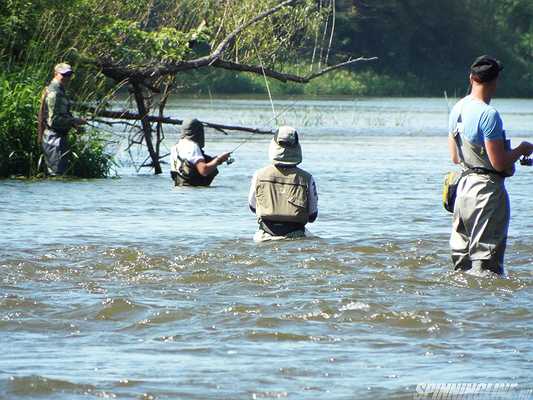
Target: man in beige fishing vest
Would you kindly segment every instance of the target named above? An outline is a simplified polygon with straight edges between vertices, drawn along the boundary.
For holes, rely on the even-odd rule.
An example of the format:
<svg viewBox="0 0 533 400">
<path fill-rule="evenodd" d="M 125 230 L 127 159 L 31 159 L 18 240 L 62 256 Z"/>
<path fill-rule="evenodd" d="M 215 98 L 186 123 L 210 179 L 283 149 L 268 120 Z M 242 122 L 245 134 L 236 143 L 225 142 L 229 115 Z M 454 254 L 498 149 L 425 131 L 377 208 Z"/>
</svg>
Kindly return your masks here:
<svg viewBox="0 0 533 400">
<path fill-rule="evenodd" d="M 182 123 L 182 133 L 178 143 L 171 148 L 170 164 L 171 162 L 171 177 L 177 186 L 209 186 L 218 173 L 217 167 L 229 159 L 230 153 L 224 153 L 218 156 L 214 157 L 209 156 L 204 153 L 205 140 L 204 125 L 197 119 L 185 119 Z"/>
<path fill-rule="evenodd" d="M 259 229 L 253 240 L 257 242 L 287 238 L 306 237 L 306 223 L 316 221 L 318 213 L 318 196 L 315 182 L 311 174 L 297 167 L 302 161 L 302 153 L 297 132 L 293 127 L 281 126 L 271 141 L 269 148 L 269 157 L 272 164 L 257 171 L 253 176 L 249 196 L 249 207 L 258 217 Z"/>
<path fill-rule="evenodd" d="M 70 65 L 65 63 L 60 63 L 55 66 L 53 79 L 49 86 L 46 88 L 42 98 L 39 119 L 38 137 L 41 142 L 44 158 L 46 164 L 50 175 L 61 175 L 67 173 L 69 152 L 67 135 L 73 128 L 77 129 L 86 124 L 86 120 L 74 117 L 70 111 L 71 105 L 71 101 L 67 95 L 65 90 L 68 86 L 73 75 L 73 71 Z"/>
<path fill-rule="evenodd" d="M 452 161 L 460 165 L 465 172 L 458 185 L 453 217 L 453 226 L 450 241 L 453 262 L 456 269 L 485 274 L 489 271 L 499 274 L 504 274 L 503 262 L 506 245 L 510 214 L 509 198 L 504 184 L 506 178 L 514 175 L 514 164 L 522 156 L 528 157 L 533 151 L 533 144 L 525 141 L 513 149 L 506 137 L 502 120 L 497 110 L 489 104 L 495 94 L 499 75 L 503 68 L 499 61 L 489 56 L 479 56 L 471 66 L 470 72 L 471 93 L 456 104 L 451 112 L 449 122 L 449 148 Z"/>
</svg>

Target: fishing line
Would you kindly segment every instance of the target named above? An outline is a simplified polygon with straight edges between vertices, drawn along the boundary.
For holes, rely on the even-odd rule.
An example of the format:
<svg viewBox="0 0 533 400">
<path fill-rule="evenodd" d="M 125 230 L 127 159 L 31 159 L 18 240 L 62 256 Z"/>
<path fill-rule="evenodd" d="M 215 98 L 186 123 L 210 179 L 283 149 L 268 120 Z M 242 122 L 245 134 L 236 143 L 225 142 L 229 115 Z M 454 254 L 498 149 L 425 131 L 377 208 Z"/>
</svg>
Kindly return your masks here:
<svg viewBox="0 0 533 400">
<path fill-rule="evenodd" d="M 261 126 L 267 127 L 272 121 L 276 120 L 276 124 L 278 124 L 277 118 L 293 107 L 296 102 L 296 100 L 287 107 L 283 109 L 280 113 L 276 113 L 268 81 L 265 71 L 263 62 L 260 54 L 255 43 L 254 42 L 254 47 L 257 53 L 259 59 L 262 72 L 270 102 L 273 114 L 273 117 Z M 249 141 L 250 141 L 254 134 L 252 131 L 249 136 L 249 137 L 244 140 L 228 153 L 232 154 L 243 145 Z"/>
<path fill-rule="evenodd" d="M 294 101 L 275 115 L 269 120 L 262 125 L 261 127 L 265 127 L 267 126 L 273 121 L 288 111 L 293 108 L 293 107 L 297 102 L 297 100 L 294 100 Z M 228 153 L 232 154 L 233 153 L 243 145 L 252 139 L 252 137 L 256 134 L 253 132 L 251 133 L 250 133 L 248 138 L 245 139 L 232 150 Z"/>
<path fill-rule="evenodd" d="M 265 83 L 271 106 L 274 117 L 275 120 L 276 118 L 276 113 L 271 93 L 267 77 L 265 71 L 263 62 L 260 54 L 254 41 L 254 47 L 258 56 L 259 59 L 262 72 Z M 277 124 L 277 119 L 276 122 Z"/>
</svg>

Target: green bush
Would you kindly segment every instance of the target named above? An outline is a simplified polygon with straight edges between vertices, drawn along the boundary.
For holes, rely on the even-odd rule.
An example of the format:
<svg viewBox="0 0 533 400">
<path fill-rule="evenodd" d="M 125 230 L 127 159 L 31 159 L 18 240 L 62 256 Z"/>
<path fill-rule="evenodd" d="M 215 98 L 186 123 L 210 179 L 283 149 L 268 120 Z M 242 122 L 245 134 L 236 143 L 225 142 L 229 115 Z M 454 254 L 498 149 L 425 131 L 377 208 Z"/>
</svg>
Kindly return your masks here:
<svg viewBox="0 0 533 400">
<path fill-rule="evenodd" d="M 15 176 L 35 177 L 44 174 L 45 167 L 40 146 L 37 142 L 37 117 L 43 85 L 42 75 L 37 71 L 0 72 L 0 178 Z M 112 166 L 112 157 L 106 152 L 105 139 L 100 133 L 92 131 L 84 135 L 70 135 L 71 149 L 69 175 L 86 178 L 107 177 Z"/>
<path fill-rule="evenodd" d="M 77 177 L 84 178 L 92 178 L 107 177 L 111 169 L 115 164 L 106 149 L 106 145 L 107 141 L 104 135 L 95 130 L 91 130 L 82 135 L 70 135 L 69 139 L 71 152 L 69 168 L 67 174 Z"/>
<path fill-rule="evenodd" d="M 37 167 L 41 154 L 36 138 L 37 126 L 37 112 L 39 105 L 39 95 L 42 90 L 36 83 L 23 78 L 17 81 L 15 77 L 2 74 L 0 78 L 0 177 L 7 177 L 11 175 L 17 175 L 34 176 L 37 172 Z"/>
</svg>

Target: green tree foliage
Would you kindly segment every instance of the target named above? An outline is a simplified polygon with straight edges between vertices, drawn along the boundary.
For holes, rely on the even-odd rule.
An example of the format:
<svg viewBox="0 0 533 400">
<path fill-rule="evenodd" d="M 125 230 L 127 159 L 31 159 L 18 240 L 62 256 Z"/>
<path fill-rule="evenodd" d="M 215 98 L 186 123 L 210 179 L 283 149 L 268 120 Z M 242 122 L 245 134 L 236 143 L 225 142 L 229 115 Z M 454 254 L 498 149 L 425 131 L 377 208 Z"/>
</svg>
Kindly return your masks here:
<svg viewBox="0 0 533 400">
<path fill-rule="evenodd" d="M 501 94 L 512 96 L 533 96 L 533 81 L 531 77 L 533 69 L 533 2 L 529 0 L 450 0 L 442 1 L 420 0 L 337 0 L 337 28 L 335 34 L 338 55 L 347 54 L 370 54 L 379 56 L 381 62 L 367 66 L 382 74 L 387 74 L 399 80 L 408 80 L 414 77 L 419 81 L 418 90 L 414 94 L 440 94 L 445 89 L 462 95 L 466 89 L 468 66 L 477 55 L 491 54 L 501 59 L 506 67 L 505 84 L 501 86 Z"/>
</svg>

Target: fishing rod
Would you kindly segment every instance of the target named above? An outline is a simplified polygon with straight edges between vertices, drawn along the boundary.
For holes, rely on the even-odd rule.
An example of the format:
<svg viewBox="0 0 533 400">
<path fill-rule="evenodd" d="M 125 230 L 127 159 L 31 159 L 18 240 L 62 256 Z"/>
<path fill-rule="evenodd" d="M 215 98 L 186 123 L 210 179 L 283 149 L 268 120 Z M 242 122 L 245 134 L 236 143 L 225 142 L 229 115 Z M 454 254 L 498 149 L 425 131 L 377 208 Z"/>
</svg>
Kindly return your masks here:
<svg viewBox="0 0 533 400">
<path fill-rule="evenodd" d="M 451 109 L 447 94 L 447 92 L 448 91 L 444 90 L 444 95 L 448 111 L 449 114 L 451 111 Z"/>
</svg>

